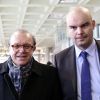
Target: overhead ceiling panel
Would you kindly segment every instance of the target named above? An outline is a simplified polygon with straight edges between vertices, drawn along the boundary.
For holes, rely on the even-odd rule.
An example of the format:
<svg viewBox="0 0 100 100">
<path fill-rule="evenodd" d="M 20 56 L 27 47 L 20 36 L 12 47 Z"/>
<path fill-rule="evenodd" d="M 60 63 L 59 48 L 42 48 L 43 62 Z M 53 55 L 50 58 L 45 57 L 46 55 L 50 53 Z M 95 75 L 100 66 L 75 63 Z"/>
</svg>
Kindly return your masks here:
<svg viewBox="0 0 100 100">
<path fill-rule="evenodd" d="M 69 9 L 74 6 L 78 4 L 79 5 L 83 5 L 89 8 L 92 12 L 94 17 L 99 24 L 100 22 L 100 0 L 0 0 L 0 45 L 5 46 L 6 46 L 7 42 L 8 42 L 7 40 L 9 39 L 9 35 L 15 31 L 16 29 L 20 28 L 24 28 L 28 30 L 35 35 L 37 42 L 37 46 L 41 47 L 42 46 L 44 47 L 49 46 L 53 46 L 54 44 L 55 34 L 57 34 L 57 30 L 58 26 L 62 25 L 64 23 L 65 19 L 65 17 Z"/>
</svg>

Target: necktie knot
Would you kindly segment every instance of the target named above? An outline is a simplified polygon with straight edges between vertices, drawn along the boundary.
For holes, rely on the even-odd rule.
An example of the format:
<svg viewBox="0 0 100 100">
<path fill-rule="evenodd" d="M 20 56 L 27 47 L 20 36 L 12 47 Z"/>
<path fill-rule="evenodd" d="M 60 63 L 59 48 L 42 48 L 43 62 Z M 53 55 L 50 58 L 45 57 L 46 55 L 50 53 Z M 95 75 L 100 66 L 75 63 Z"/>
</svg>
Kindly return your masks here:
<svg viewBox="0 0 100 100">
<path fill-rule="evenodd" d="M 88 53 L 87 52 L 83 52 L 82 50 L 81 55 L 85 60 L 87 57 Z"/>
</svg>

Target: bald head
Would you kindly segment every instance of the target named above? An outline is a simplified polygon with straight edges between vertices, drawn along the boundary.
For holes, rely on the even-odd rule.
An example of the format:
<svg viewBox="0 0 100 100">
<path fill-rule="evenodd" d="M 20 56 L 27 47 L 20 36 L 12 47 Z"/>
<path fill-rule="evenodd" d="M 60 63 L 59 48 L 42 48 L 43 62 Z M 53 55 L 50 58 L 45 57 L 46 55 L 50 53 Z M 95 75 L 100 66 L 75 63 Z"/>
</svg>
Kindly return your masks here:
<svg viewBox="0 0 100 100">
<path fill-rule="evenodd" d="M 68 13 L 66 17 L 66 21 L 68 22 L 70 18 L 74 17 L 75 16 L 80 16 L 87 17 L 92 20 L 91 14 L 89 10 L 87 8 L 80 6 L 75 6 L 77 7 L 72 7 Z"/>
<path fill-rule="evenodd" d="M 12 34 L 10 38 L 9 43 L 11 43 L 12 39 L 15 38 L 17 37 L 15 36 L 21 35 L 19 34 L 26 35 L 28 37 L 32 38 L 33 44 L 34 45 L 36 45 L 36 41 L 34 36 L 26 30 L 24 29 L 19 29 L 17 30 Z"/>
<path fill-rule="evenodd" d="M 70 37 L 71 37 L 73 41 L 77 46 L 78 47 L 81 49 L 85 49 L 92 43 L 93 39 L 93 30 L 95 26 L 95 21 L 93 20 L 92 19 L 90 11 L 86 8 L 84 7 L 76 6 L 78 7 L 74 7 L 68 12 L 66 22 L 68 30 L 68 33 Z"/>
</svg>

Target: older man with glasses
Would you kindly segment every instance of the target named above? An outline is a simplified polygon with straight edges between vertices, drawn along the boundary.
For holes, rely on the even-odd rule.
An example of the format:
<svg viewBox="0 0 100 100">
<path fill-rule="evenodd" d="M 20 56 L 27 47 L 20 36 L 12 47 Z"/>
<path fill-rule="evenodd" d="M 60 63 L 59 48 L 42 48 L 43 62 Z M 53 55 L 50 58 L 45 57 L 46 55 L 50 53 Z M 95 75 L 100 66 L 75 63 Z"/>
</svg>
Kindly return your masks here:
<svg viewBox="0 0 100 100">
<path fill-rule="evenodd" d="M 46 65 L 40 63 L 35 60 L 33 56 L 33 53 L 36 48 L 36 41 L 33 35 L 31 34 L 27 31 L 23 29 L 19 29 L 11 35 L 9 43 L 9 52 L 10 56 L 6 62 L 0 64 L 0 100 L 62 100 L 62 93 L 59 80 L 57 73 L 57 70 L 53 67 Z"/>
</svg>

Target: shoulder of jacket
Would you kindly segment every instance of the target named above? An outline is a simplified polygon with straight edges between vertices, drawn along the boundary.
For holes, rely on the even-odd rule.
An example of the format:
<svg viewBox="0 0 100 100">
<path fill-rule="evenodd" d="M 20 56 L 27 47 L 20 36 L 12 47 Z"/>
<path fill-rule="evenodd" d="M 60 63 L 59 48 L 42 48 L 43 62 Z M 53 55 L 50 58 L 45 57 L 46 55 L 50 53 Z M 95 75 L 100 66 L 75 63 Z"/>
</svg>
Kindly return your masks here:
<svg viewBox="0 0 100 100">
<path fill-rule="evenodd" d="M 65 54 L 71 51 L 72 50 L 74 50 L 74 45 L 71 46 L 63 50 L 56 54 L 54 55 L 58 55 Z"/>
<path fill-rule="evenodd" d="M 1 73 L 7 72 L 7 62 L 5 61 L 6 62 L 0 63 L 0 73 Z"/>
</svg>

